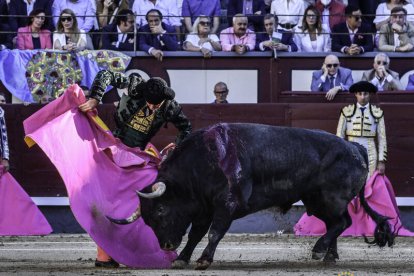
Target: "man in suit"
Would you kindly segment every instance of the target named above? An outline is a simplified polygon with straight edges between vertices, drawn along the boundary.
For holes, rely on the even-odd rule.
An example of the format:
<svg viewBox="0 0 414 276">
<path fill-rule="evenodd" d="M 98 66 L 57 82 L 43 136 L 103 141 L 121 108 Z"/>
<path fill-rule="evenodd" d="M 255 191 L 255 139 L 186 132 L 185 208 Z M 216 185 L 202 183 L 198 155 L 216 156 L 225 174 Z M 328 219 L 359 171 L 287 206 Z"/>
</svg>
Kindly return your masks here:
<svg viewBox="0 0 414 276">
<path fill-rule="evenodd" d="M 102 49 L 114 50 L 119 51 L 134 51 L 134 42 L 135 42 L 133 30 L 135 21 L 134 14 L 131 10 L 127 9 L 122 9 L 118 14 L 116 18 L 116 22 L 108 25 L 103 28 L 102 37 Z"/>
<path fill-rule="evenodd" d="M 10 30 L 10 28 L 8 22 L 8 17 L 6 17 L 8 14 L 8 9 L 6 0 L 0 0 L 0 13 L 1 15 L 5 15 L 5 17 L 0 17 L 0 32 L 5 32 Z M 12 47 L 11 38 L 12 40 L 11 34 L 1 34 L 0 37 L 0 50 L 1 50 Z"/>
<path fill-rule="evenodd" d="M 347 6 L 345 10 L 346 22 L 335 25 L 332 31 L 331 37 L 332 39 L 332 51 L 341 52 L 350 55 L 357 55 L 362 53 L 367 52 L 373 51 L 373 38 L 371 32 L 372 32 L 370 27 L 362 24 L 362 13 L 357 7 L 353 6 Z"/>
<path fill-rule="evenodd" d="M 414 42 L 414 25 L 406 20 L 407 15 L 407 11 L 402 7 L 396 7 L 391 10 L 390 22 L 382 26 L 380 30 L 379 45 L 378 47 L 380 51 L 409 52 L 413 50 Z"/>
<path fill-rule="evenodd" d="M 344 16 L 345 6 L 340 0 L 317 0 L 315 6 L 322 16 L 322 23 L 327 30 L 331 30 L 336 25 L 344 22 L 345 20 Z"/>
<path fill-rule="evenodd" d="M 229 0 L 227 7 L 227 14 L 229 27 L 233 26 L 232 25 L 233 16 L 236 14 L 245 14 L 248 18 L 249 26 L 253 31 L 258 32 L 263 30 L 263 17 L 266 13 L 265 9 L 267 9 L 265 5 L 264 0 Z"/>
<path fill-rule="evenodd" d="M 25 27 L 28 25 L 28 21 L 29 17 L 28 16 L 32 10 L 44 10 L 46 17 L 44 27 L 52 32 L 54 30 L 52 17 L 52 9 L 51 11 L 53 1 L 49 0 L 26 0 L 28 1 L 20 0 L 14 0 L 9 2 L 9 13 L 10 15 L 9 20 L 10 30 L 17 33 L 18 28 Z M 30 5 L 28 10 L 28 4 Z"/>
<path fill-rule="evenodd" d="M 148 24 L 142 26 L 139 30 L 140 35 L 139 38 L 139 49 L 146 52 L 151 55 L 155 57 L 157 60 L 162 61 L 164 55 L 163 51 L 176 51 L 179 49 L 178 44 L 176 38 L 175 31 L 174 27 L 162 22 L 162 13 L 156 9 L 152 9 L 147 12 L 146 17 Z"/>
<path fill-rule="evenodd" d="M 370 82 L 377 87 L 378 91 L 387 91 L 400 90 L 404 90 L 404 89 L 399 79 L 399 74 L 389 69 L 390 61 L 389 57 L 384 53 L 379 53 L 374 57 L 373 69 L 364 72 L 361 80 Z"/>
<path fill-rule="evenodd" d="M 284 30 L 277 30 L 278 23 L 278 19 L 276 15 L 268 14 L 264 18 L 264 24 L 266 33 L 261 33 L 257 34 L 256 39 L 256 50 L 261 51 L 266 51 L 273 50 L 295 52 L 298 50 L 297 46 L 293 40 L 293 34 Z"/>
<path fill-rule="evenodd" d="M 311 91 L 314 92 L 326 92 L 326 99 L 329 101 L 333 100 L 337 93 L 341 91 L 348 91 L 350 86 L 353 84 L 353 80 L 351 70 L 346 68 L 340 67 L 339 59 L 334 55 L 326 56 L 321 70 L 315 71 L 312 76 Z"/>
</svg>

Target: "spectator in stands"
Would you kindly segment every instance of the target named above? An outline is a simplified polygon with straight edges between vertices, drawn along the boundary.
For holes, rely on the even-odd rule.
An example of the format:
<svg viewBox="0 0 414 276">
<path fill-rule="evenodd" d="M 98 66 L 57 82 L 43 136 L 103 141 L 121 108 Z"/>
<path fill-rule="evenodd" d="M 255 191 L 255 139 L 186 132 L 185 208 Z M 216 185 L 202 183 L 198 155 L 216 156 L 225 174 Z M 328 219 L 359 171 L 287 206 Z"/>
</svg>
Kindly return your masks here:
<svg viewBox="0 0 414 276">
<path fill-rule="evenodd" d="M 312 76 L 311 91 L 314 92 L 327 92 L 326 99 L 329 101 L 333 100 L 337 93 L 341 91 L 348 91 L 350 86 L 353 84 L 353 80 L 351 70 L 346 68 L 340 67 L 340 63 L 338 58 L 334 54 L 326 56 L 321 70 L 315 71 Z"/>
<path fill-rule="evenodd" d="M 152 9 L 147 12 L 146 17 L 148 24 L 142 26 L 139 30 L 140 35 L 139 38 L 139 49 L 146 52 L 151 55 L 155 57 L 157 60 L 162 61 L 164 55 L 163 51 L 176 51 L 179 49 L 175 34 L 174 33 L 174 28 L 166 23 L 162 22 L 163 16 L 159 10 L 155 9 Z"/>
<path fill-rule="evenodd" d="M 264 18 L 264 24 L 266 33 L 258 33 L 256 39 L 256 50 L 261 51 L 266 51 L 273 50 L 282 51 L 297 52 L 298 48 L 293 39 L 293 33 L 289 32 L 282 29 L 278 29 L 278 16 L 271 14 L 266 14 Z"/>
<path fill-rule="evenodd" d="M 256 36 L 254 32 L 247 28 L 248 24 L 248 18 L 242 14 L 236 14 L 233 18 L 233 26 L 223 30 L 220 34 L 220 39 L 223 51 L 233 51 L 239 54 L 243 54 L 248 51 L 254 50 L 256 41 Z"/>
<path fill-rule="evenodd" d="M 214 87 L 214 94 L 216 99 L 211 103 L 216 104 L 228 104 L 227 98 L 229 91 L 227 86 L 226 83 L 222 82 L 218 82 Z"/>
<path fill-rule="evenodd" d="M 85 31 L 79 29 L 76 15 L 72 10 L 68 9 L 64 9 L 60 14 L 57 26 L 57 31 L 54 32 L 53 37 L 53 49 L 71 51 L 80 51 L 86 48 L 87 41 Z"/>
<path fill-rule="evenodd" d="M 221 11 L 220 0 L 198 1 L 200 0 L 184 0 L 182 6 L 182 17 L 184 17 L 184 21 L 187 32 L 191 33 L 192 29 L 192 25 L 198 16 L 203 15 L 213 17 L 213 26 L 210 33 L 217 33 L 218 27 L 219 29 Z"/>
<path fill-rule="evenodd" d="M 355 6 L 361 11 L 363 15 L 362 20 L 363 24 L 365 24 L 369 26 L 374 33 L 375 29 L 373 25 L 373 21 L 375 17 L 375 13 L 379 3 L 386 1 L 384 0 L 348 0 L 348 5 Z"/>
<path fill-rule="evenodd" d="M 98 23 L 96 17 L 96 5 L 95 0 L 75 0 L 77 1 L 69 0 L 54 0 L 52 7 L 52 11 L 54 23 L 55 26 L 58 27 L 58 20 L 63 11 L 69 9 L 74 13 L 77 20 L 77 24 L 79 29 L 84 31 L 86 33 L 94 29 L 96 30 L 99 29 Z"/>
<path fill-rule="evenodd" d="M 103 28 L 102 37 L 102 49 L 114 50 L 119 51 L 134 51 L 134 45 L 139 42 L 135 38 L 133 30 L 135 22 L 134 13 L 128 9 L 124 9 L 119 12 L 116 18 L 116 22 L 108 25 Z"/>
<path fill-rule="evenodd" d="M 294 38 L 295 42 L 298 47 L 298 51 L 307 52 L 331 52 L 331 39 L 329 33 L 329 31 L 323 28 L 320 14 L 318 10 L 314 6 L 310 6 L 305 10 L 304 19 L 303 17 L 302 27 L 295 28 L 295 34 Z"/>
<path fill-rule="evenodd" d="M 8 13 L 8 8 L 6 0 L 0 0 L 0 14 L 5 16 L 4 17 L 0 17 L 0 32 L 6 32 L 10 31 L 9 20 L 8 22 L 9 17 L 6 16 L 10 13 Z M 5 49 L 8 48 L 12 48 L 12 39 L 14 35 L 12 34 L 3 33 L 0 37 L 0 51 Z"/>
<path fill-rule="evenodd" d="M 186 39 L 183 45 L 183 49 L 187 51 L 201 52 L 204 57 L 211 57 L 212 52 L 217 51 L 221 51 L 222 49 L 219 39 L 215 34 L 210 34 L 211 26 L 211 22 L 210 17 L 206 16 L 199 16 L 194 23 L 193 30 L 192 34 L 188 34 Z"/>
<path fill-rule="evenodd" d="M 266 13 L 265 9 L 266 7 L 264 1 L 265 0 L 229 0 L 227 7 L 227 15 L 229 27 L 232 25 L 232 19 L 235 14 L 243 14 L 248 16 L 249 28 L 256 32 L 263 31 L 263 18 Z"/>
<path fill-rule="evenodd" d="M 54 30 L 53 21 L 51 17 L 52 13 L 51 6 L 52 8 L 52 0 L 13 0 L 9 2 L 9 13 L 10 15 L 9 20 L 10 30 L 17 33 L 18 28 L 24 27 L 28 26 L 29 22 L 29 14 L 34 10 L 43 10 L 46 16 L 44 27 L 52 32 Z"/>
<path fill-rule="evenodd" d="M 148 23 L 146 20 L 144 15 L 151 9 L 157 9 L 162 13 L 163 17 L 162 21 L 168 25 L 173 26 L 177 35 L 177 41 L 179 40 L 181 31 L 181 20 L 180 18 L 181 10 L 178 10 L 177 1 L 175 0 L 135 0 L 133 6 L 132 10 L 136 15 L 136 24 L 140 27 Z"/>
<path fill-rule="evenodd" d="M 407 20 L 408 21 L 414 23 L 414 7 L 409 1 L 403 0 L 386 0 L 385 3 L 382 3 L 378 5 L 376 12 L 376 16 L 374 20 L 375 26 L 376 24 L 376 29 L 379 31 L 383 25 L 385 25 L 390 22 L 391 18 L 390 19 L 391 11 L 392 9 L 396 7 L 402 7 L 406 10 L 408 15 Z"/>
<path fill-rule="evenodd" d="M 345 14 L 345 5 L 339 0 L 317 0 L 316 3 L 316 7 L 322 16 L 322 27 L 329 31 L 337 24 L 345 22 L 345 19 L 343 15 Z"/>
<path fill-rule="evenodd" d="M 378 91 L 387 91 L 400 90 L 404 90 L 399 78 L 399 74 L 389 69 L 390 61 L 389 57 L 384 53 L 379 53 L 374 57 L 373 69 L 364 72 L 361 80 L 370 82 L 377 87 Z"/>
<path fill-rule="evenodd" d="M 129 0 L 96 0 L 96 13 L 97 11 L 99 29 L 101 29 L 108 25 L 114 23 L 116 20 L 116 16 L 118 15 L 120 11 L 125 9 L 129 9 Z"/>
<path fill-rule="evenodd" d="M 407 85 L 405 90 L 410 91 L 414 91 L 414 74 L 410 74 L 412 75 L 409 75 L 409 77 Z"/>
<path fill-rule="evenodd" d="M 414 26 L 411 22 L 406 22 L 407 12 L 403 7 L 394 7 L 391 12 L 391 18 L 389 23 L 382 26 L 380 32 L 378 47 L 380 51 L 408 52 L 413 50 L 414 40 Z"/>
<path fill-rule="evenodd" d="M 277 15 L 279 19 L 279 23 L 278 23 L 280 27 L 286 30 L 292 31 L 295 26 L 301 26 L 304 12 L 305 10 L 305 5 L 303 0 L 274 0 L 271 5 L 271 14 Z"/>
<path fill-rule="evenodd" d="M 0 93 L 0 105 L 2 105 L 6 104 L 6 98 L 4 94 L 2 93 Z"/>
<path fill-rule="evenodd" d="M 46 49 L 52 49 L 51 34 L 49 30 L 43 28 L 46 20 L 45 13 L 43 10 L 33 10 L 29 15 L 29 21 L 28 26 L 19 28 L 17 36 L 17 48 L 20 50 Z"/>
<path fill-rule="evenodd" d="M 350 55 L 357 55 L 362 53 L 367 52 L 373 51 L 373 38 L 371 34 L 370 35 L 371 30 L 369 26 L 362 24 L 362 13 L 357 7 L 353 6 L 347 6 L 345 10 L 346 22 L 335 25 L 332 31 L 332 51 L 341 52 Z"/>
</svg>

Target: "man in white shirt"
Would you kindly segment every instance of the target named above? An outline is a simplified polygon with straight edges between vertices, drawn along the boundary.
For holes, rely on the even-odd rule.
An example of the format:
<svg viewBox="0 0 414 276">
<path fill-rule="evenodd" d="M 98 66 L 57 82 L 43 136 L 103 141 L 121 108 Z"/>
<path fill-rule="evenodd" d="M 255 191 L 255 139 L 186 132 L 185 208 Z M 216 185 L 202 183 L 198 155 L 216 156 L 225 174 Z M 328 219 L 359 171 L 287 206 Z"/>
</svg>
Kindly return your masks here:
<svg viewBox="0 0 414 276">
<path fill-rule="evenodd" d="M 401 83 L 399 79 L 399 74 L 389 69 L 390 61 L 389 57 L 384 53 L 379 53 L 374 57 L 373 69 L 364 72 L 361 80 L 370 82 L 377 87 L 378 91 L 386 91 L 401 90 L 405 90 Z"/>
<path fill-rule="evenodd" d="M 279 19 L 279 25 L 282 29 L 290 31 L 296 26 L 302 26 L 303 15 L 305 10 L 305 5 L 303 0 L 274 0 L 271 5 L 271 14 L 277 15 Z"/>
</svg>

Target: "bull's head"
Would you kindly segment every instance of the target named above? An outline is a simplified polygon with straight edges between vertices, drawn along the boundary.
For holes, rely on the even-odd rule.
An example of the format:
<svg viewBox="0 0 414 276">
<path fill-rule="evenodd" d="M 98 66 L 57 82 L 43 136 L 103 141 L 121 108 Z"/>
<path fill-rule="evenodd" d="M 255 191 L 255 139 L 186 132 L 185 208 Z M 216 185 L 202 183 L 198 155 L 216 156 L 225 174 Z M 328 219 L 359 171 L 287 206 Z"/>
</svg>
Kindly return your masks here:
<svg viewBox="0 0 414 276">
<path fill-rule="evenodd" d="M 146 224 L 152 228 L 158 239 L 161 248 L 165 250 L 175 250 L 181 244 L 182 238 L 185 234 L 187 229 L 191 222 L 189 213 L 188 202 L 184 202 L 169 194 L 165 184 L 162 182 L 157 182 L 152 186 L 157 188 L 151 193 L 136 192 L 141 199 L 141 206 L 138 206 L 135 212 L 131 214 L 128 218 L 120 219 L 115 219 L 107 216 L 108 219 L 114 223 L 119 224 L 128 224 L 132 223 L 142 216 Z"/>
</svg>

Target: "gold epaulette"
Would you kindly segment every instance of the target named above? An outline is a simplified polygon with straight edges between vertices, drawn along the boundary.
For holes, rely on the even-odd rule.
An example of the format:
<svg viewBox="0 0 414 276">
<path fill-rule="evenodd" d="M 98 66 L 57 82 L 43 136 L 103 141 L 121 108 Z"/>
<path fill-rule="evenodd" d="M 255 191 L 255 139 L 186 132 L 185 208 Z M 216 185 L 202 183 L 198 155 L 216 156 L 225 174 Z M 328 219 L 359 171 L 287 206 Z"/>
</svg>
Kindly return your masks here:
<svg viewBox="0 0 414 276">
<path fill-rule="evenodd" d="M 355 112 L 355 104 L 351 104 L 351 105 L 346 106 L 342 108 L 342 111 L 341 111 L 344 116 L 348 118 L 353 116 Z"/>
<path fill-rule="evenodd" d="M 371 107 L 371 113 L 374 118 L 379 119 L 383 117 L 384 113 L 382 109 L 381 108 L 374 105 L 369 106 Z"/>
</svg>

